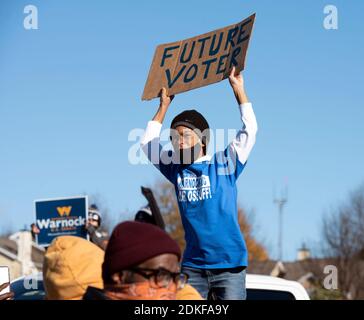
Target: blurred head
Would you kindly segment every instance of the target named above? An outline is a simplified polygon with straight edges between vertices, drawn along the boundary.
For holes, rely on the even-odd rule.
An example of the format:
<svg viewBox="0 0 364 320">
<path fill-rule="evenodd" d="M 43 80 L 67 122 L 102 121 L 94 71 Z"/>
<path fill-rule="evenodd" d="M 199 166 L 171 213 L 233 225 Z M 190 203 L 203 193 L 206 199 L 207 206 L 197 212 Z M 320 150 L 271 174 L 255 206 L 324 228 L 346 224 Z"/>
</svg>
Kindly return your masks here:
<svg viewBox="0 0 364 320">
<path fill-rule="evenodd" d="M 32 237 L 36 237 L 34 236 L 40 233 L 40 231 L 36 224 L 34 223 L 32 223 L 31 226 L 31 231 Z"/>
<path fill-rule="evenodd" d="M 179 272 L 179 262 L 181 253 L 177 243 L 165 232 L 158 227 L 150 224 L 137 222 L 125 222 L 118 225 L 114 230 L 105 253 L 105 259 L 103 265 L 103 276 L 105 292 L 111 299 L 130 300 L 163 300 L 174 299 L 178 289 L 187 279 Z"/>
<path fill-rule="evenodd" d="M 209 142 L 210 132 L 208 123 L 204 117 L 198 112 L 194 110 L 187 110 L 176 116 L 171 123 L 171 140 L 174 150 L 179 154 L 181 163 L 184 164 L 190 164 L 206 154 L 208 142 Z"/>
<path fill-rule="evenodd" d="M 136 213 L 134 221 L 141 222 L 153 224 L 154 224 L 155 226 L 156 222 L 152 214 L 151 208 L 147 206 L 142 208 Z"/>
<path fill-rule="evenodd" d="M 96 228 L 99 228 L 101 225 L 101 216 L 98 207 L 94 204 L 93 204 L 89 207 L 88 214 L 88 223 Z"/>
<path fill-rule="evenodd" d="M 104 257 L 104 251 L 92 243 L 79 237 L 67 236 L 56 237 L 51 244 L 45 254 L 43 266 L 43 278 L 46 295 L 47 300 L 81 300 L 88 286 L 92 286 L 101 289 L 103 286 L 101 269 Z"/>
</svg>

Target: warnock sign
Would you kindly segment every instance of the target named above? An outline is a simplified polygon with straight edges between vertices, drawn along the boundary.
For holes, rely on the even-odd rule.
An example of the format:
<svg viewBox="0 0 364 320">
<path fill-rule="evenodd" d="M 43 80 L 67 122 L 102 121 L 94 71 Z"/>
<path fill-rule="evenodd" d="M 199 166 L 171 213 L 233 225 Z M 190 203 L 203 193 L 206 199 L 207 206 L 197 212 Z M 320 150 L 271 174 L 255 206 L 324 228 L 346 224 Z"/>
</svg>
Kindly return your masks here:
<svg viewBox="0 0 364 320">
<path fill-rule="evenodd" d="M 47 246 L 51 243 L 53 239 L 59 236 L 76 236 L 88 239 L 87 231 L 86 231 L 85 226 L 88 214 L 88 201 L 87 196 L 79 196 L 81 197 L 63 198 L 40 200 L 35 200 L 35 208 L 36 224 L 40 231 L 36 238 L 38 245 L 43 246 Z"/>
<path fill-rule="evenodd" d="M 156 50 L 143 93 L 142 100 L 149 100 L 158 97 L 160 91 L 162 87 L 166 88 L 169 95 L 180 93 L 200 87 L 215 83 L 227 78 L 233 66 L 235 66 L 238 72 L 244 70 L 246 56 L 252 32 L 255 19 L 255 13 L 253 15 L 239 23 L 201 35 L 188 39 L 171 43 L 159 45 Z"/>
</svg>

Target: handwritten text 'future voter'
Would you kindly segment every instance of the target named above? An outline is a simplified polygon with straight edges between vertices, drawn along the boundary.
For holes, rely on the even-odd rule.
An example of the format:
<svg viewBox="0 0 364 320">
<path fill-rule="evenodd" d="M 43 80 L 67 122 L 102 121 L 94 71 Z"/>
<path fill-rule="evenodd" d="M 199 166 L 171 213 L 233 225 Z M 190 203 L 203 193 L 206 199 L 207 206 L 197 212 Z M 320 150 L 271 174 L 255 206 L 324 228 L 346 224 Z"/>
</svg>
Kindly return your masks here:
<svg viewBox="0 0 364 320">
<path fill-rule="evenodd" d="M 224 32 L 221 32 L 219 36 L 218 43 L 216 44 L 217 39 L 217 34 L 196 40 L 190 43 L 191 47 L 189 50 L 189 54 L 186 58 L 186 53 L 189 43 L 184 44 L 179 60 L 181 64 L 187 64 L 191 59 L 195 49 L 199 51 L 199 60 L 203 57 L 205 52 L 206 42 L 212 38 L 209 49 L 209 57 L 212 57 L 218 54 L 222 47 L 225 52 L 227 50 L 230 44 L 234 49 L 232 53 L 229 68 L 239 65 L 236 59 L 242 50 L 241 46 L 237 46 L 250 38 L 249 35 L 245 35 L 245 31 L 244 27 L 252 21 L 248 20 L 239 27 L 235 27 L 227 31 L 227 35 L 225 43 L 223 45 Z M 194 63 L 187 69 L 187 65 L 183 65 L 174 77 L 172 77 L 170 69 L 166 69 L 165 72 L 168 82 L 168 87 L 171 88 L 181 76 L 185 84 L 194 80 L 199 71 L 199 67 L 198 64 Z M 203 61 L 201 64 L 204 69 L 203 79 L 207 79 L 212 65 L 216 66 L 215 70 L 216 74 L 220 74 L 226 72 L 226 60 L 230 54 L 228 53 L 217 58 L 214 58 Z M 180 49 L 180 45 L 165 48 L 160 65 L 162 68 L 165 64 L 166 59 L 172 58 L 177 49 Z"/>
</svg>

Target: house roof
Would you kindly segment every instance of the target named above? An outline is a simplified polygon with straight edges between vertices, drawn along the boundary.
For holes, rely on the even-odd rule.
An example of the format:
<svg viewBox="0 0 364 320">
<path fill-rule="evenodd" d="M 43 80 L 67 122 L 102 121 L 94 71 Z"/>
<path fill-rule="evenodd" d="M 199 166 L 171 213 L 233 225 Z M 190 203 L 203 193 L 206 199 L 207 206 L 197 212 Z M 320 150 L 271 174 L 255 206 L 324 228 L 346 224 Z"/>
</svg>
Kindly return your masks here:
<svg viewBox="0 0 364 320">
<path fill-rule="evenodd" d="M 4 255 L 13 260 L 16 260 L 17 256 L 17 244 L 15 243 L 16 242 L 5 237 L 0 237 L 0 253 Z"/>
<path fill-rule="evenodd" d="M 264 261 L 254 261 L 250 262 L 247 271 L 252 274 L 265 275 L 271 275 L 273 270 L 279 269 L 281 273 L 281 277 L 288 280 L 292 280 L 296 281 L 311 272 L 315 276 L 320 277 L 322 273 L 323 267 L 328 263 L 328 259 L 308 259 L 303 261 L 287 262 L 281 262 L 272 260 Z M 279 263 L 281 264 L 277 269 Z"/>
<path fill-rule="evenodd" d="M 32 249 L 31 258 L 34 263 L 39 266 L 39 265 L 43 265 L 44 256 L 45 252 L 44 248 L 38 246 L 34 243 L 32 243 Z"/>
<path fill-rule="evenodd" d="M 263 275 L 270 275 L 272 271 L 277 263 L 277 261 L 272 260 L 262 261 L 258 261 L 252 260 L 254 261 L 250 261 L 248 266 L 246 271 L 252 274 Z"/>
<path fill-rule="evenodd" d="M 6 256 L 10 259 L 15 260 L 17 259 L 18 250 L 17 243 L 13 240 L 10 239 L 6 237 L 0 237 L 0 254 L 2 254 Z M 31 258 L 32 260 L 37 266 L 42 265 L 44 257 L 44 249 L 40 247 L 39 248 L 36 244 L 32 243 L 32 247 Z"/>
</svg>

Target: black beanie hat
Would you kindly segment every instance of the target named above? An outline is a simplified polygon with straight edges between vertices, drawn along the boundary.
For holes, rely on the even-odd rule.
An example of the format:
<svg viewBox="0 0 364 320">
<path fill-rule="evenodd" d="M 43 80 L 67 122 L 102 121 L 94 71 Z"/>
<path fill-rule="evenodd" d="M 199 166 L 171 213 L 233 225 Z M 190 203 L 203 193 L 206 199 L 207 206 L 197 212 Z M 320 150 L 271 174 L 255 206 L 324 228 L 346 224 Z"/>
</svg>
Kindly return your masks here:
<svg viewBox="0 0 364 320">
<path fill-rule="evenodd" d="M 193 130 L 197 129 L 201 132 L 197 132 L 202 142 L 207 146 L 210 138 L 210 134 L 209 125 L 207 121 L 203 116 L 203 115 L 195 110 L 186 110 L 175 117 L 172 121 L 171 125 L 171 129 L 175 129 L 179 126 L 183 126 L 189 128 Z"/>
</svg>

